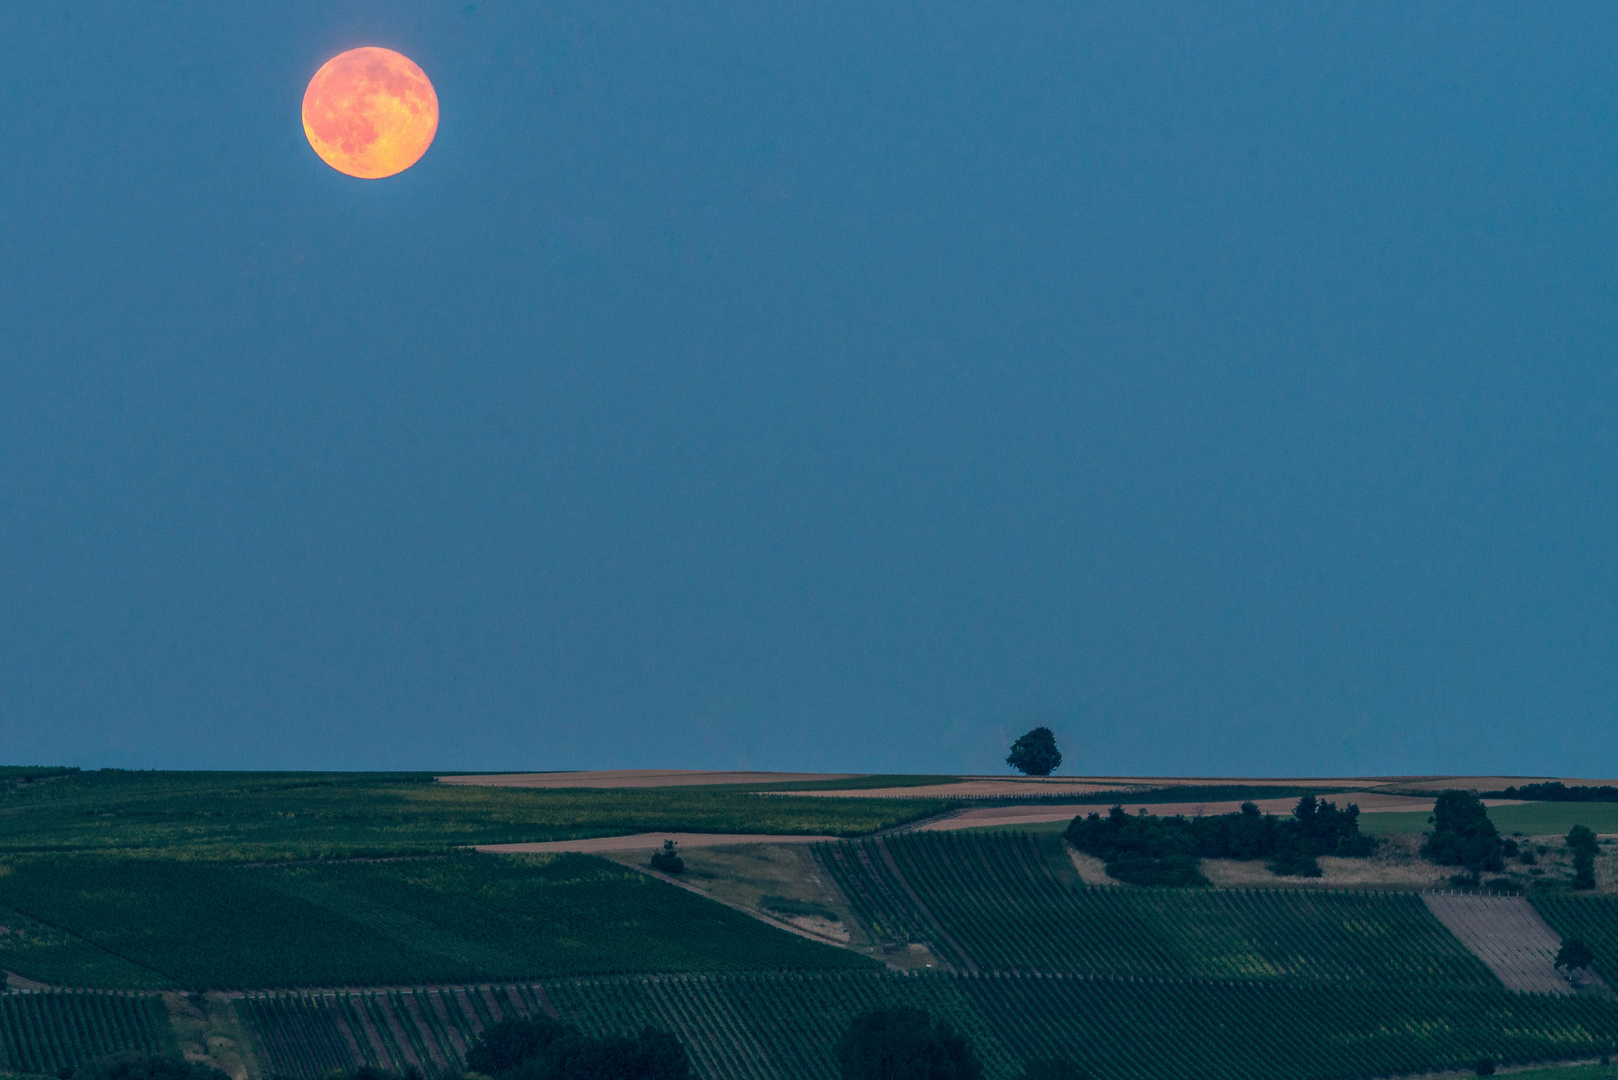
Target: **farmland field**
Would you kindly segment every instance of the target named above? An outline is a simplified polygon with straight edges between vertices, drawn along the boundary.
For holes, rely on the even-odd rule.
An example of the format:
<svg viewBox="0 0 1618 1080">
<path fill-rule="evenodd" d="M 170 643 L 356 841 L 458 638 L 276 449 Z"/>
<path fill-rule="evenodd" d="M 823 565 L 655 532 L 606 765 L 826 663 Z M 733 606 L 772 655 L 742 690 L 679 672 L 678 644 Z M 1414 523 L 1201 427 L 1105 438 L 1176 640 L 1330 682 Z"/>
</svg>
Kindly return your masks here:
<svg viewBox="0 0 1618 1080">
<path fill-rule="evenodd" d="M 70 933 L 89 946 L 95 960 L 76 973 L 64 957 L 36 966 L 21 952 L 13 969 L 25 976 L 93 987 L 100 978 L 125 986 L 134 978 L 100 961 L 109 954 L 156 976 L 152 982 L 189 989 L 397 984 L 539 977 L 552 974 L 648 971 L 838 968 L 870 964 L 859 955 L 788 935 L 727 909 L 599 858 L 572 854 L 542 859 L 471 854 L 381 862 L 232 867 L 161 860 L 35 859 L 18 862 L 0 880 L 0 902 Z"/>
<path fill-rule="evenodd" d="M 112 1050 L 186 1047 L 189 1054 L 241 1039 L 237 1080 L 314 1080 L 332 1069 L 364 1064 L 431 1075 L 459 1068 L 479 1031 L 502 1016 L 553 1013 L 595 1034 L 634 1032 L 648 1024 L 672 1031 L 688 1046 L 698 1080 L 835 1080 L 832 1046 L 854 1015 L 879 1004 L 913 1004 L 948 1020 L 971 1039 L 991 1080 L 1018 1080 L 1028 1058 L 1068 1058 L 1096 1080 L 1147 1080 L 1187 1074 L 1221 1080 L 1352 1080 L 1473 1065 L 1481 1055 L 1506 1063 L 1582 1058 L 1618 1043 L 1618 1000 L 1601 992 L 1513 993 L 1411 892 L 1294 887 L 1176 889 L 1085 885 L 1060 834 L 1064 822 L 1023 830 L 886 832 L 955 804 L 932 797 L 889 798 L 909 785 L 921 796 L 949 777 L 868 777 L 821 782 L 830 797 L 765 794 L 722 785 L 604 790 L 436 785 L 423 775 L 90 773 L 17 775 L 0 793 L 0 969 L 43 984 L 136 993 L 16 993 L 0 996 L 0 1072 L 59 1069 Z M 465 851 L 464 844 L 609 836 L 664 829 L 850 836 L 803 846 L 748 844 L 690 852 L 682 888 L 644 872 L 645 854 L 506 856 Z M 1618 950 L 1618 898 L 1555 893 L 1562 874 L 1543 856 L 1549 882 L 1533 900 L 1555 931 L 1588 939 L 1609 979 Z M 1588 804 L 1523 809 L 1588 815 Z M 784 932 L 782 919 L 823 940 Z M 1283 784 L 1233 789 L 1271 794 Z"/>
<path fill-rule="evenodd" d="M 88 993 L 0 994 L 0 1069 L 13 1072 L 53 1073 L 62 1068 L 73 1068 L 109 1053 L 127 1049 L 157 1052 L 174 1049 L 175 1041 L 165 1010 L 157 998 Z"/>
<path fill-rule="evenodd" d="M 877 940 L 921 940 L 957 970 L 1034 972 L 1157 978 L 1315 979 L 1400 984 L 1491 985 L 1495 979 L 1412 894 L 1291 890 L 1201 890 L 1084 888 L 1056 872 L 1066 864 L 1056 837 L 997 833 L 912 833 L 880 840 L 819 845 L 816 852 Z"/>
<path fill-rule="evenodd" d="M 72 851 L 220 860 L 270 860 L 442 853 L 458 846 L 561 840 L 652 831 L 720 832 L 854 836 L 937 813 L 952 804 L 936 799 L 794 797 L 712 789 L 541 790 L 439 785 L 427 774 L 144 773 L 109 770 L 66 775 L 0 794 L 0 855 Z"/>
<path fill-rule="evenodd" d="M 837 1076 L 830 1048 L 853 1015 L 879 1004 L 916 1006 L 946 1018 L 972 1041 L 992 1080 L 1014 1080 L 1024 1059 L 1067 1057 L 1095 1076 L 1131 1080 L 1193 1075 L 1218 1080 L 1318 1080 L 1342 1076 L 1380 1076 L 1470 1065 L 1482 1054 L 1506 1062 L 1587 1055 L 1618 1037 L 1618 1001 L 1515 995 L 1496 987 L 1442 989 L 1261 982 L 846 973 L 639 976 L 559 980 L 532 986 L 473 988 L 431 992 L 250 998 L 242 1004 L 279 1074 L 310 1077 L 334 1065 L 362 1060 L 393 1068 L 456 1062 L 468 1035 L 506 1014 L 530 1015 L 549 1008 L 593 1034 L 633 1032 L 648 1024 L 676 1032 L 687 1045 L 701 1080 L 783 1077 L 830 1080 Z"/>
</svg>

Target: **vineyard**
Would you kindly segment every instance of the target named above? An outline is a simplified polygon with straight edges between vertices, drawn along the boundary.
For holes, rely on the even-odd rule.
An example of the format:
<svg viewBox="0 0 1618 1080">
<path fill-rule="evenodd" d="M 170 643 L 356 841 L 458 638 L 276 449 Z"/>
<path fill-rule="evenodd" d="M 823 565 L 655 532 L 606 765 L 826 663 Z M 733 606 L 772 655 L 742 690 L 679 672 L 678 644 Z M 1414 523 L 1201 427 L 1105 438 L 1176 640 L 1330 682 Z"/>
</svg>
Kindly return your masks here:
<svg viewBox="0 0 1618 1080">
<path fill-rule="evenodd" d="M 156 860 L 86 858 L 16 860 L 0 878 L 0 903 L 60 928 L 58 948 L 6 952 L 8 967 L 27 977 L 86 987 L 104 979 L 121 986 L 140 976 L 160 985 L 207 989 L 433 984 L 622 972 L 840 968 L 874 966 L 862 956 L 780 932 L 744 915 L 598 857 L 575 855 L 524 859 L 467 853 L 453 856 L 392 861 L 248 867 Z"/>
<path fill-rule="evenodd" d="M 1591 947 L 1596 958 L 1595 967 L 1610 986 L 1618 986 L 1618 896 L 1607 895 L 1601 896 L 1549 893 L 1534 896 L 1533 903 L 1547 923 L 1561 935 L 1582 940 Z"/>
<path fill-rule="evenodd" d="M 94 1058 L 125 1050 L 153 1052 L 175 1051 L 175 1041 L 166 1010 L 157 997 L 68 992 L 64 993 L 0 993 L 0 1071 L 52 1074 L 63 1068 L 74 1068 Z"/>
<path fill-rule="evenodd" d="M 842 889 L 875 941 L 921 941 L 958 971 L 1075 974 L 1110 977 L 1324 980 L 1393 985 L 1495 986 L 1494 976 L 1411 894 L 1387 892 L 1352 893 L 1305 890 L 1209 890 L 1086 888 L 1076 884 L 1056 837 L 1011 833 L 929 833 L 816 846 L 816 856 Z"/>
<path fill-rule="evenodd" d="M 946 1017 L 973 1042 L 992 1080 L 1015 1080 L 1026 1058 L 1066 1057 L 1100 1080 L 1159 1080 L 1162 1076 L 1194 1075 L 1216 1080 L 1323 1080 L 1420 1072 L 1467 1065 L 1483 1054 L 1510 1063 L 1594 1054 L 1618 1038 L 1618 1001 L 1514 994 L 1498 988 L 1379 987 L 1244 981 L 1107 979 L 1037 976 L 968 976 L 829 973 L 680 975 L 555 980 L 540 985 L 248 998 L 240 1006 L 255 1031 L 269 1072 L 290 1077 L 312 1077 L 338 1065 L 368 1063 L 395 1069 L 461 1064 L 468 1040 L 501 1016 L 552 1012 L 593 1034 L 632 1033 L 649 1024 L 673 1031 L 685 1042 L 701 1080 L 836 1080 L 831 1048 L 854 1015 L 880 1004 L 906 1004 Z"/>
</svg>

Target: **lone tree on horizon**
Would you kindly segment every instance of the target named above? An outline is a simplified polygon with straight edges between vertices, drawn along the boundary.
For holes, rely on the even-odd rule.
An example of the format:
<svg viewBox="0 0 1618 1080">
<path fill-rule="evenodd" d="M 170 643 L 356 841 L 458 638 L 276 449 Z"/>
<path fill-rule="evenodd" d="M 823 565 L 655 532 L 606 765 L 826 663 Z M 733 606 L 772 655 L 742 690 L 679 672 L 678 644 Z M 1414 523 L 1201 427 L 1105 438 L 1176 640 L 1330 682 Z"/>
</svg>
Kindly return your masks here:
<svg viewBox="0 0 1618 1080">
<path fill-rule="evenodd" d="M 1061 765 L 1062 755 L 1057 747 L 1054 734 L 1048 727 L 1041 726 L 1033 729 L 1016 740 L 1012 745 L 1006 763 L 1027 775 L 1047 776 Z"/>
</svg>

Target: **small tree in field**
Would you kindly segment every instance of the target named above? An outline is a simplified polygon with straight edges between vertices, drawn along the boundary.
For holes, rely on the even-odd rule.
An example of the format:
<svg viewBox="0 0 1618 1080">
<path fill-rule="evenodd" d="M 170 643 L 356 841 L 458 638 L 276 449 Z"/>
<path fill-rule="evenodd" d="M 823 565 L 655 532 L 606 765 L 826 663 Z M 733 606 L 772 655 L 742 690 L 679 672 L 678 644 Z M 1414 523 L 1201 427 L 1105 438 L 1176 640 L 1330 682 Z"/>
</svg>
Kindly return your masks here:
<svg viewBox="0 0 1618 1080">
<path fill-rule="evenodd" d="M 1590 968 L 1594 961 L 1594 956 L 1590 947 L 1581 940 L 1570 938 L 1564 941 L 1558 952 L 1554 962 L 1555 968 L 1565 968 L 1570 971 Z"/>
<path fill-rule="evenodd" d="M 1006 762 L 1026 775 L 1047 776 L 1060 766 L 1063 757 L 1057 747 L 1054 734 L 1048 727 L 1040 726 L 1023 735 L 1012 744 Z"/>
<path fill-rule="evenodd" d="M 676 876 L 684 871 L 683 861 L 677 852 L 675 840 L 665 840 L 661 851 L 654 852 L 650 860 L 650 865 L 652 869 Z"/>
</svg>

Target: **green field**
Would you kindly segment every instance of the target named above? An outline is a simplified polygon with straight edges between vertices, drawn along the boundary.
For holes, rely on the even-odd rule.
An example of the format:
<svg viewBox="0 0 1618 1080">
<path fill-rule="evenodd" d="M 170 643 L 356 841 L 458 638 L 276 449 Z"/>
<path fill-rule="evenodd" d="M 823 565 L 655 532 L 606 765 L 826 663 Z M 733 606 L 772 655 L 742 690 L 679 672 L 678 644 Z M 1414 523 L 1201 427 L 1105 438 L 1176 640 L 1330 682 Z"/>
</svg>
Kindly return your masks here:
<svg viewBox="0 0 1618 1080">
<path fill-rule="evenodd" d="M 0 903 L 58 928 L 61 945 L 16 953 L 14 970 L 28 978 L 80 986 L 174 986 L 190 990 L 434 983 L 607 972 L 814 969 L 867 966 L 873 963 L 854 953 L 782 933 L 753 919 L 603 859 L 582 855 L 530 858 L 469 854 L 393 861 L 235 867 L 164 860 L 41 859 L 18 862 L 0 880 Z"/>
<path fill-rule="evenodd" d="M 296 859 L 441 853 L 458 846 L 558 840 L 657 831 L 859 835 L 944 811 L 952 804 L 934 799 L 795 797 L 720 790 L 673 788 L 630 790 L 545 790 L 440 785 L 424 774 L 151 773 L 108 770 L 68 775 L 0 793 L 0 855 L 73 850 L 215 860 Z"/>
<path fill-rule="evenodd" d="M 1577 824 L 1583 824 L 1598 833 L 1618 833 L 1618 803 L 1553 803 L 1545 802 L 1493 807 L 1487 813 L 1501 835 L 1508 836 L 1518 833 L 1528 836 L 1563 835 Z M 1376 835 L 1415 835 L 1431 830 L 1430 812 L 1379 812 L 1361 815 L 1360 822 L 1363 831 Z"/>
</svg>

